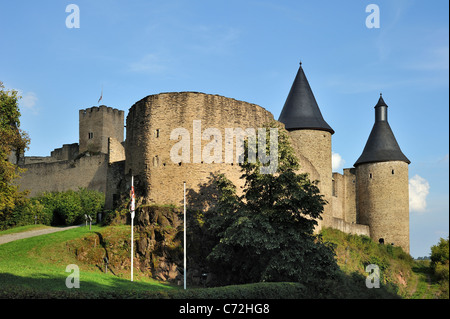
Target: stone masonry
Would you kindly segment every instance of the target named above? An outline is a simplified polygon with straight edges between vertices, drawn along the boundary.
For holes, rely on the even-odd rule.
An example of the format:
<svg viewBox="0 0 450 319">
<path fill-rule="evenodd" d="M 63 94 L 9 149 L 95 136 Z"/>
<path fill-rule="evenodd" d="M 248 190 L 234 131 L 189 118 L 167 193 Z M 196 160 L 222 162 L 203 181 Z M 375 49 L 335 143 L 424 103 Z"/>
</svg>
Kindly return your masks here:
<svg viewBox="0 0 450 319">
<path fill-rule="evenodd" d="M 79 111 L 79 143 L 67 144 L 55 150 L 48 157 L 27 157 L 19 159 L 19 164 L 27 170 L 19 181 L 21 189 L 30 189 L 32 197 L 44 191 L 60 191 L 85 187 L 105 192 L 106 198 L 105 209 L 112 209 L 116 199 L 130 190 L 130 176 L 134 176 L 136 193 L 141 198 L 137 203 L 183 205 L 183 183 L 186 182 L 189 208 L 205 209 L 217 193 L 211 182 L 218 174 L 223 173 L 237 186 L 238 193 L 242 190 L 243 182 L 239 165 L 234 157 L 232 163 L 226 161 L 226 129 L 257 129 L 275 120 L 271 113 L 258 105 L 221 96 L 195 92 L 173 92 L 150 95 L 137 102 L 129 109 L 126 119 L 126 138 L 124 142 L 124 112 L 104 105 Z M 288 131 L 301 167 L 299 172 L 308 173 L 310 179 L 319 181 L 318 186 L 327 203 L 319 227 L 334 227 L 346 232 L 370 236 L 373 240 L 400 246 L 409 253 L 409 230 L 408 161 L 401 152 L 387 122 L 387 106 L 381 97 L 376 107 L 377 120 L 362 156 L 354 168 L 345 168 L 343 174 L 333 173 L 331 161 L 332 129 L 292 127 Z M 187 158 L 174 162 L 171 153 L 174 146 L 184 138 L 188 138 Z M 217 154 L 221 159 L 222 163 L 209 163 L 205 160 L 215 149 L 207 148 L 213 140 L 221 146 Z M 384 144 L 379 142 L 385 135 L 388 139 L 392 149 L 378 150 Z M 304 99 L 304 92 L 292 90 L 291 99 Z M 187 137 L 172 134 L 177 128 L 187 132 Z M 236 153 L 236 138 L 233 138 L 233 157 Z M 307 85 L 302 68 L 299 73 Z M 310 100 L 314 99 L 312 92 L 308 91 Z"/>
</svg>

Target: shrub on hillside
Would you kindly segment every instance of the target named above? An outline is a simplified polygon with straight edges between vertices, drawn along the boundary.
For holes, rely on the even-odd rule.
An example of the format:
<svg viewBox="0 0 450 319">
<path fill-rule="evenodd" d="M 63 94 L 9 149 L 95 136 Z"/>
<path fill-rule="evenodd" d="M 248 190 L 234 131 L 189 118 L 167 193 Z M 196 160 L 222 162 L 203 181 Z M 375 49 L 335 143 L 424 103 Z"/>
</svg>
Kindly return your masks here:
<svg viewBox="0 0 450 319">
<path fill-rule="evenodd" d="M 439 283 L 440 287 L 441 294 L 440 298 L 449 298 L 449 238 L 446 240 L 441 237 L 438 244 L 431 247 L 431 261 L 430 266 L 436 277 Z"/>
<path fill-rule="evenodd" d="M 44 205 L 36 198 L 32 198 L 27 203 L 16 210 L 17 218 L 17 222 L 15 226 L 22 226 L 36 223 L 41 224 L 49 225 L 52 219 L 52 215 L 48 213 L 45 209 Z"/>
<path fill-rule="evenodd" d="M 446 240 L 442 238 L 440 238 L 440 240 L 438 244 L 431 247 L 431 266 L 434 267 L 438 264 L 444 264 L 449 261 L 449 239 Z"/>
<path fill-rule="evenodd" d="M 104 198 L 104 194 L 99 192 L 81 188 L 77 191 L 70 190 L 63 192 L 55 192 L 45 193 L 38 197 L 38 199 L 44 206 L 47 214 L 52 216 L 51 225 L 72 225 L 81 223 L 85 220 L 84 215 L 86 214 L 95 219 L 96 213 L 103 211 Z"/>
<path fill-rule="evenodd" d="M 59 226 L 79 224 L 85 220 L 84 215 L 86 214 L 95 219 L 97 213 L 102 212 L 105 198 L 103 193 L 82 188 L 76 191 L 70 190 L 63 192 L 46 192 L 25 202 L 21 205 L 16 207 L 11 213 L 6 221 L 0 221 L 0 228 L 4 229 L 31 224 L 35 224 L 35 217 L 37 223 L 47 225 Z"/>
</svg>

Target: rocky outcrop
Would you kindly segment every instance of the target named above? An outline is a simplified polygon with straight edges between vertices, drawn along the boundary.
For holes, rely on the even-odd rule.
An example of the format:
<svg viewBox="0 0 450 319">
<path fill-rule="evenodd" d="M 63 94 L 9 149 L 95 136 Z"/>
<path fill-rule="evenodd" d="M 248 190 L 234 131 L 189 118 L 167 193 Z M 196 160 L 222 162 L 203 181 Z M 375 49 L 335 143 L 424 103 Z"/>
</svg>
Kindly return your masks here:
<svg viewBox="0 0 450 319">
<path fill-rule="evenodd" d="M 135 227 L 136 236 L 135 240 L 136 246 L 136 255 L 139 259 L 139 264 L 142 271 L 145 272 L 151 271 L 152 277 L 159 280 L 175 282 L 181 282 L 183 278 L 183 218 L 182 211 L 176 208 L 169 206 L 140 206 L 136 213 Z"/>
</svg>

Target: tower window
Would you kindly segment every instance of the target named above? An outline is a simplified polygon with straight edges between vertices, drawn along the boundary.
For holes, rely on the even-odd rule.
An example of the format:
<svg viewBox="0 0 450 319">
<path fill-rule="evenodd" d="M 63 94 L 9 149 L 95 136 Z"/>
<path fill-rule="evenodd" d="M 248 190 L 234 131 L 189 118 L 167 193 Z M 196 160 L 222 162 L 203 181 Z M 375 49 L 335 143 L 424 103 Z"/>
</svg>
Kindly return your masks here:
<svg viewBox="0 0 450 319">
<path fill-rule="evenodd" d="M 369 175 L 370 180 L 371 179 L 372 179 L 373 176 L 371 172 Z"/>
<path fill-rule="evenodd" d="M 332 180 L 332 196 L 336 196 L 334 197 L 338 196 L 336 194 L 336 182 L 333 178 Z"/>
<path fill-rule="evenodd" d="M 393 176 L 394 174 L 394 170 L 393 168 L 391 172 L 392 174 Z"/>
<path fill-rule="evenodd" d="M 160 137 L 160 129 L 156 129 L 155 132 L 155 137 L 158 138 Z"/>
<path fill-rule="evenodd" d="M 94 133 L 93 132 L 89 132 L 88 135 L 88 139 L 92 139 L 94 137 Z"/>
</svg>

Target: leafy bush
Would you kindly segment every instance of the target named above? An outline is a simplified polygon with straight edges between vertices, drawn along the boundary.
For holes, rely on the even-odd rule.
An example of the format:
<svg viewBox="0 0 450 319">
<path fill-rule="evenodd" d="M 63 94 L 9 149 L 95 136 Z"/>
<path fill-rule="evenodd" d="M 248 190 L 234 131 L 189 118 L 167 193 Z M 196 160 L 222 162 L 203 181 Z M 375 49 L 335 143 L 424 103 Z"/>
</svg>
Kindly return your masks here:
<svg viewBox="0 0 450 319">
<path fill-rule="evenodd" d="M 438 244 L 431 247 L 431 266 L 434 267 L 438 264 L 444 264 L 449 261 L 449 239 L 446 240 L 442 238 L 440 238 L 440 240 Z"/>
<path fill-rule="evenodd" d="M 430 266 L 440 286 L 440 290 L 441 294 L 440 298 L 449 299 L 449 238 L 446 240 L 441 237 L 438 244 L 431 247 L 431 261 Z"/>
<path fill-rule="evenodd" d="M 448 260 L 446 264 L 437 264 L 435 267 L 435 274 L 438 280 L 444 280 L 449 281 L 449 265 Z"/>
<path fill-rule="evenodd" d="M 52 219 L 52 215 L 47 212 L 44 206 L 37 198 L 33 198 L 24 205 L 17 210 L 17 222 L 15 226 L 22 226 L 36 223 L 41 224 L 49 225 Z"/>
<path fill-rule="evenodd" d="M 87 214 L 94 218 L 96 214 L 102 211 L 105 199 L 103 193 L 96 191 L 81 188 L 77 191 L 70 190 L 63 192 L 48 192 L 24 202 L 22 205 L 18 206 L 9 214 L 8 219 L 4 221 L 0 221 L 0 228 L 5 229 L 13 227 L 27 225 L 35 223 L 35 216 L 39 224 L 58 226 L 80 224 L 85 220 L 84 215 Z"/>
<path fill-rule="evenodd" d="M 262 283 L 257 283 L 241 285 L 233 285 L 221 287 L 209 288 L 202 288 L 176 291 L 175 293 L 170 293 L 174 299 L 245 299 L 290 299 L 309 298 L 306 287 L 299 283 L 287 282 L 260 282 Z"/>
<path fill-rule="evenodd" d="M 51 211 L 53 217 L 50 225 L 72 225 L 81 223 L 85 220 L 84 215 L 87 214 L 94 218 L 98 212 L 102 212 L 104 201 L 104 194 L 96 191 L 81 188 L 77 191 L 70 190 L 63 192 L 57 192 L 45 193 L 38 198 L 39 200 L 44 206 L 48 215 Z"/>
</svg>

